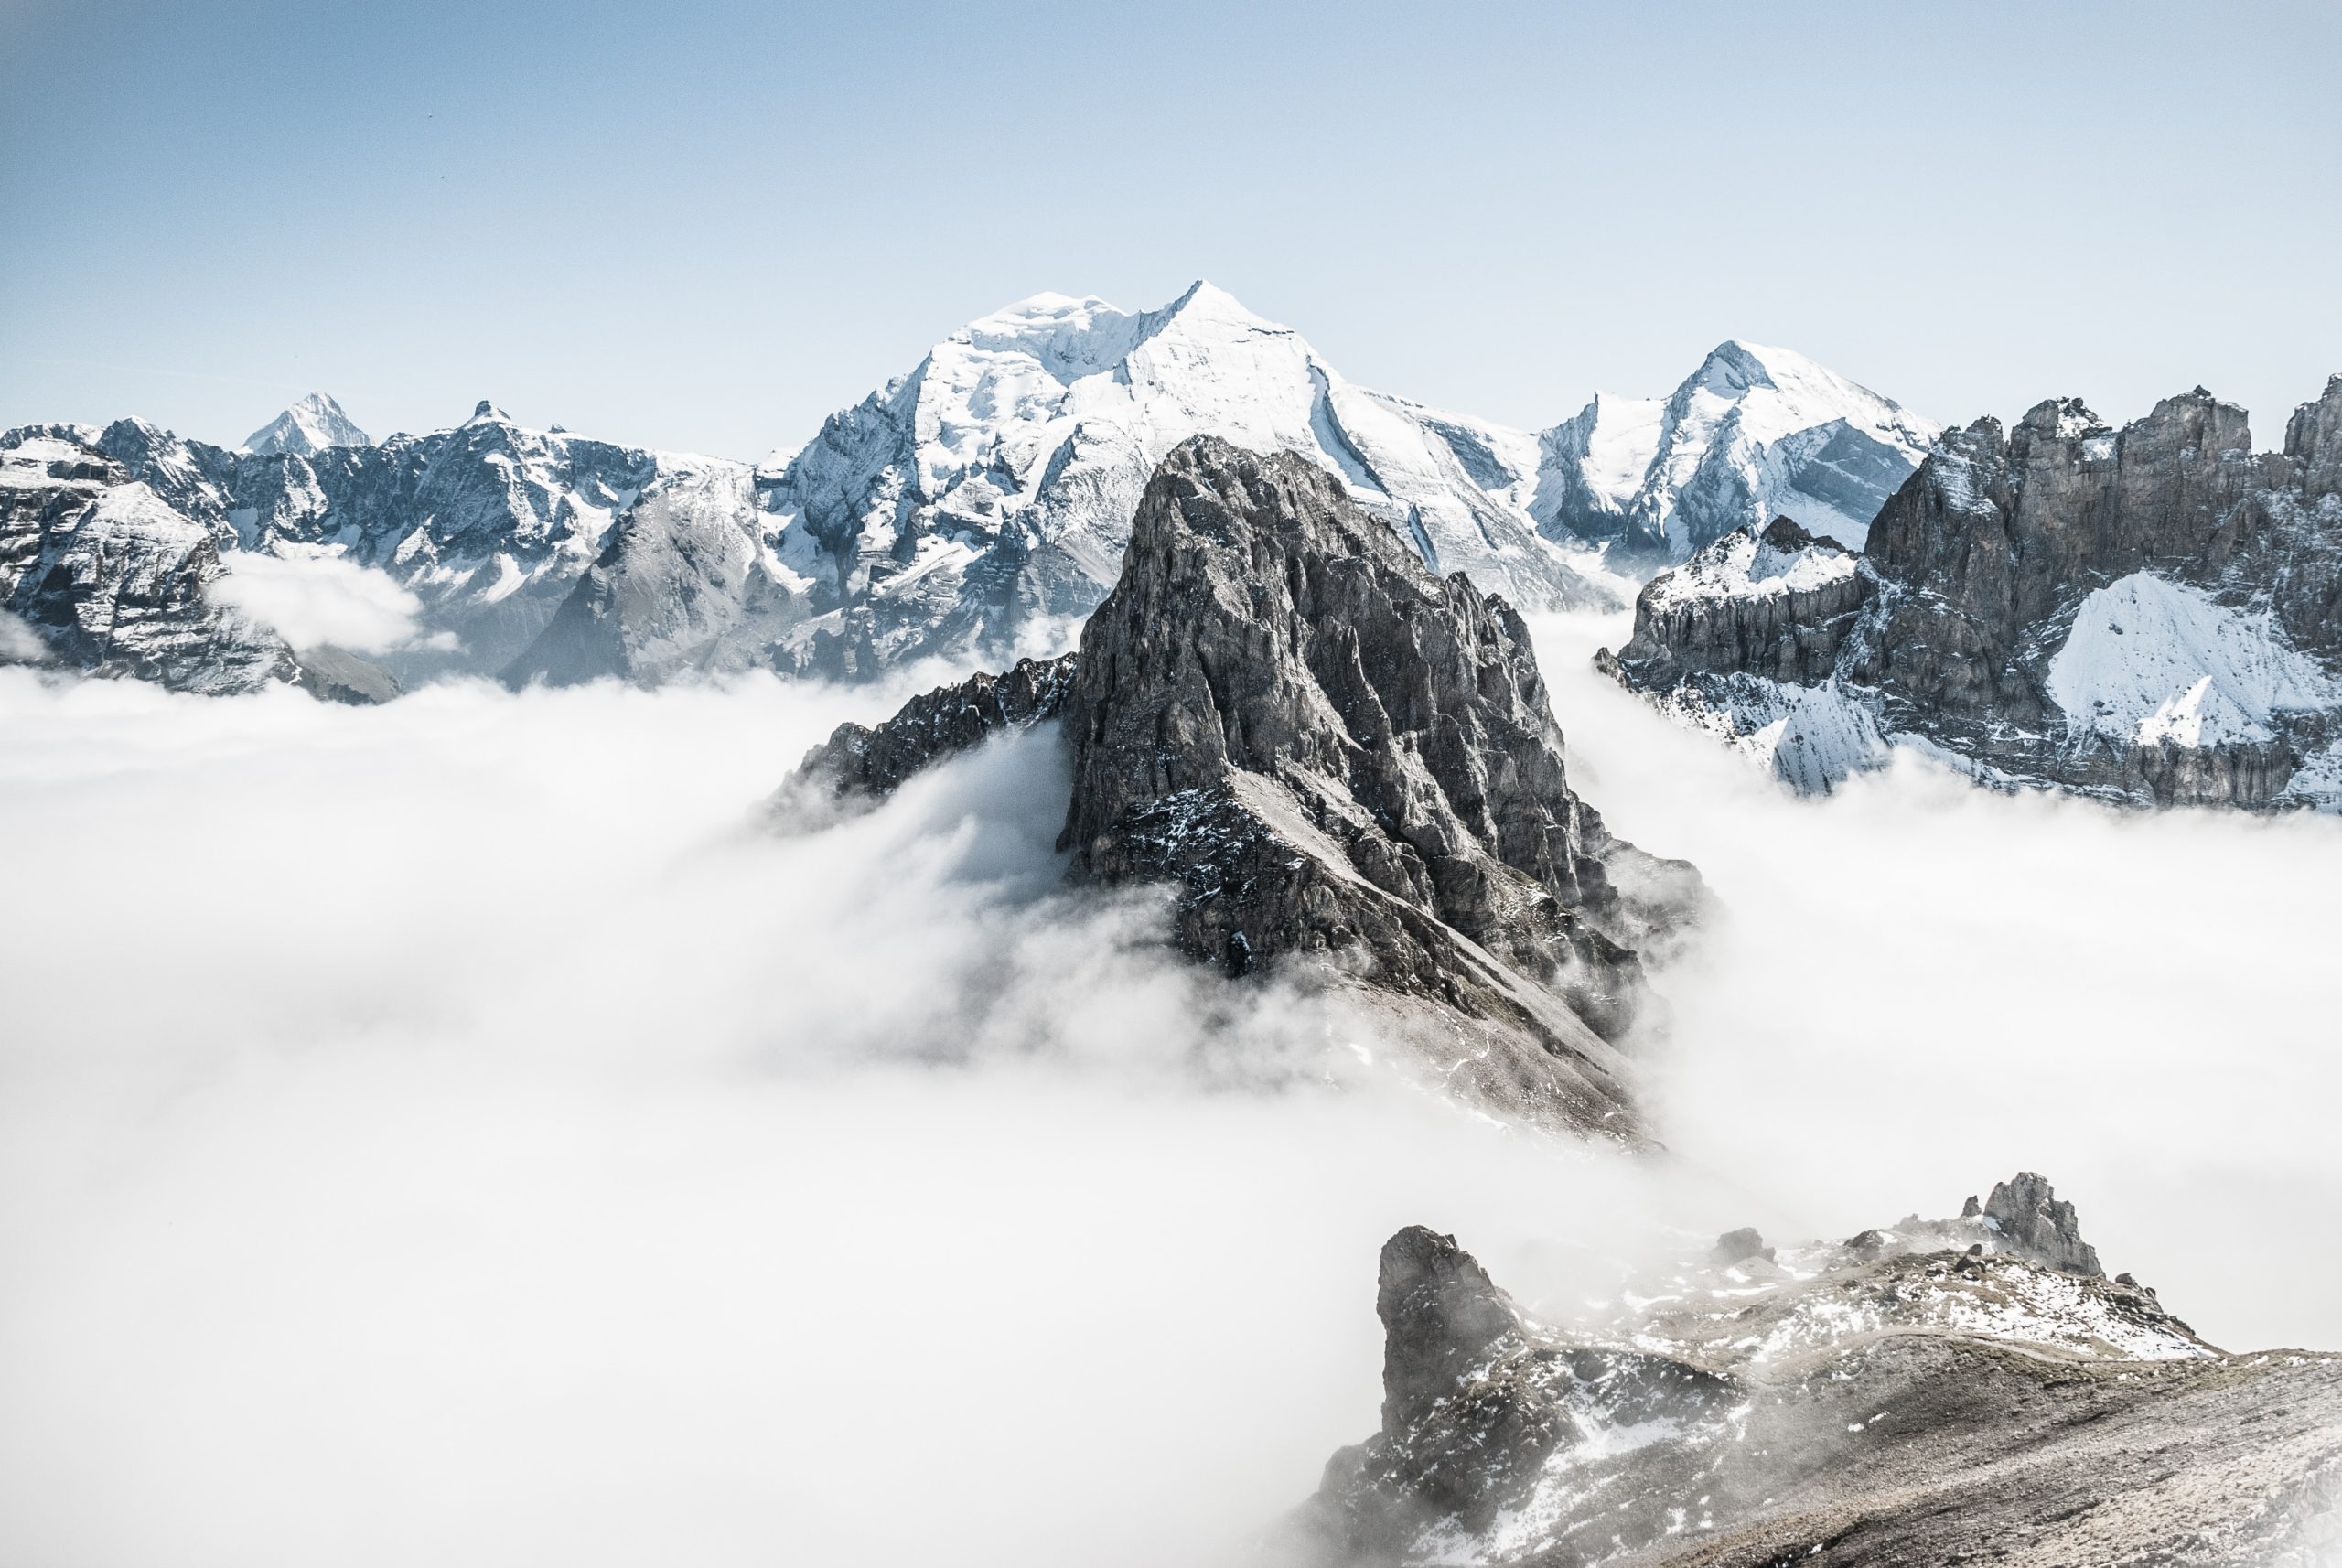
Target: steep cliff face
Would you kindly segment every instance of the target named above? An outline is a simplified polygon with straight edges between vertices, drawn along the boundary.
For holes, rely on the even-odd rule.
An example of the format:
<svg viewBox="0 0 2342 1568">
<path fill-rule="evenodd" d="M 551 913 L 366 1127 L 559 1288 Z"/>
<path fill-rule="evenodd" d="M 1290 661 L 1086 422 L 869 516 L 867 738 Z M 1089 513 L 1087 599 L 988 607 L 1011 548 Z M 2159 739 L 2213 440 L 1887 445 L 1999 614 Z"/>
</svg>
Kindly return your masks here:
<svg viewBox="0 0 2342 1568">
<path fill-rule="evenodd" d="M 1451 1238 L 1412 1226 L 1384 1246 L 1376 1303 L 1386 1334 L 1381 1430 L 1329 1462 L 1321 1488 L 1281 1540 L 1295 1562 L 1330 1564 L 1703 1564 L 1709 1568 L 1913 1563 L 2254 1564 L 2315 1561 L 2342 1480 L 2342 1357 L 2227 1354 L 2206 1343 L 2127 1275 L 2108 1282 L 2046 1180 L 2028 1173 L 1995 1188 L 1991 1210 L 1864 1231 L 1846 1241 L 1770 1247 L 1746 1230 L 1631 1281 L 1609 1316 L 1556 1328 L 1522 1311 Z"/>
<path fill-rule="evenodd" d="M 875 732 L 849 726 L 807 759 L 807 781 L 835 796 L 884 792 L 913 764 L 1010 726 L 1058 717 L 1071 758 L 1072 791 L 1060 843 L 1080 878 L 1171 887 L 1173 940 L 1187 954 L 1240 976 L 1284 960 L 1376 998 L 1395 1026 L 1482 1098 L 1585 1126 L 1628 1132 L 1628 1069 L 1616 1048 L 1645 999 L 1640 948 L 1667 940 L 1697 904 L 1696 874 L 1615 840 L 1568 785 L 1561 741 L 1523 626 L 1510 607 L 1457 576 L 1434 578 L 1407 546 L 1316 465 L 1202 437 L 1174 449 L 1146 487 L 1117 585 L 1086 627 L 1077 655 L 924 697 Z"/>
<path fill-rule="evenodd" d="M 1608 665 L 1624 682 L 1727 734 L 1756 738 L 1789 707 L 1832 706 L 1879 740 L 1852 748 L 1837 776 L 1885 756 L 1892 740 L 1911 739 L 1985 779 L 2050 786 L 2143 803 L 2342 804 L 2342 497 L 2334 485 L 2342 377 L 2289 423 L 2286 452 L 2254 454 L 2244 412 L 2197 389 L 2116 432 L 2072 400 L 2040 403 L 2008 433 L 1992 419 L 1950 433 L 1881 510 L 1845 586 L 1826 596 L 1769 596 L 1778 618 L 1747 628 L 1750 541 L 1725 539 L 1645 591 L 1633 640 Z"/>
</svg>

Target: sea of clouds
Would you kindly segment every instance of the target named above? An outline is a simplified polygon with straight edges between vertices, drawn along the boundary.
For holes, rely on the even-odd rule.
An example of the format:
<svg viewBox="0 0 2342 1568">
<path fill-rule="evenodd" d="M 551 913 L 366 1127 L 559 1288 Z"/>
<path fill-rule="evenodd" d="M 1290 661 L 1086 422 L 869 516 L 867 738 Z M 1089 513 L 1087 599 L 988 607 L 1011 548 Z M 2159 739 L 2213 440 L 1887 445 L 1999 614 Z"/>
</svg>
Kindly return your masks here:
<svg viewBox="0 0 2342 1568">
<path fill-rule="evenodd" d="M 878 717 L 903 693 L 748 681 L 659 693 L 439 686 L 371 711 L 285 693 L 224 702 L 0 670 L 0 810 L 14 829 L 0 922 L 0 1561 L 64 1565 L 919 1563 L 1191 1564 L 1230 1557 L 1378 1420 L 1374 1251 L 1401 1223 L 1451 1230 L 1524 1298 L 1566 1312 L 1651 1244 L 1755 1222 L 1773 1235 L 1842 1235 L 1914 1210 L 1941 1214 L 2022 1166 L 2049 1173 L 2105 1255 L 2222 1342 L 2342 1345 L 2342 1264 L 2320 1240 L 2342 1194 L 2331 1033 L 2342 823 L 2187 814 L 2129 818 L 2072 802 L 1992 796 L 1915 768 L 1802 802 L 1585 671 L 1615 619 L 1539 628 L 1580 786 L 1626 837 L 1702 865 L 1723 912 L 1692 954 L 1660 977 L 1672 1028 L 1645 1048 L 1663 1159 L 1633 1160 L 1496 1125 L 1376 1069 L 1370 1025 L 1276 985 L 1234 988 L 1165 956 L 1154 901 L 1068 890 L 1053 846 L 1066 789 L 1055 737 L 1043 732 L 924 777 L 885 810 L 818 832 L 773 832 L 765 802 L 802 753 L 841 719 Z"/>
</svg>

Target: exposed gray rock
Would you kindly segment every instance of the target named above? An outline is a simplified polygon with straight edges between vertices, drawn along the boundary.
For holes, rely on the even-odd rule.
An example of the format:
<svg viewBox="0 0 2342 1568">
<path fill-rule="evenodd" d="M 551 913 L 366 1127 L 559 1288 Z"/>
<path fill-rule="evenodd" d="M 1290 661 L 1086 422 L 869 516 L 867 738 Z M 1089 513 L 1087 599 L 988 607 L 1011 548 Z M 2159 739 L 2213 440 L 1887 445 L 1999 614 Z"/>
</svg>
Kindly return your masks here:
<svg viewBox="0 0 2342 1568">
<path fill-rule="evenodd" d="M 1827 1244 L 1780 1249 L 1781 1267 L 1756 1275 L 1721 1256 L 1681 1260 L 1628 1289 L 1617 1317 L 1563 1328 L 1541 1323 L 1506 1295 L 1452 1239 L 1412 1227 L 1385 1245 L 1377 1303 L 1385 1330 L 1385 1402 L 1380 1431 L 1329 1463 L 1319 1492 L 1277 1538 L 1293 1561 L 1326 1564 L 1701 1564 L 1712 1568 L 2000 1562 L 2036 1568 L 2072 1563 L 2311 1564 L 2333 1541 L 2342 1472 L 2342 1356 L 2227 1354 L 2205 1343 L 2142 1289 L 2012 1254 L 1971 1256 L 1933 1242 L 1976 1221 L 1961 1219 L 1864 1232 L 1865 1248 Z"/>
<path fill-rule="evenodd" d="M 945 757 L 972 748 L 995 735 L 1022 729 L 1058 717 L 1071 685 L 1079 656 L 1071 653 L 1046 661 L 1025 660 L 1003 675 L 982 673 L 916 698 L 876 729 L 853 723 L 842 725 L 801 762 L 798 777 L 806 786 L 842 800 L 876 800 L 890 794 L 913 774 Z"/>
<path fill-rule="evenodd" d="M 924 697 L 875 732 L 848 725 L 812 756 L 801 779 L 833 795 L 889 789 L 915 765 L 1007 725 L 1058 714 L 1071 758 L 1073 787 L 1062 839 L 1075 875 L 1107 885 L 1170 884 L 1176 945 L 1239 976 L 1281 959 L 1370 993 L 1461 1088 L 1516 1110 L 1628 1133 L 1628 1070 L 1616 1048 L 1645 998 L 1641 948 L 1668 941 L 1701 897 L 1696 873 L 1615 840 L 1567 782 L 1561 741 L 1523 624 L 1509 606 L 1457 576 L 1434 578 L 1402 541 L 1313 464 L 1198 437 L 1166 456 L 1140 502 L 1118 584 L 1088 624 L 1063 692 L 1051 683 L 1066 665 L 1031 665 Z"/>
<path fill-rule="evenodd" d="M 1761 1234 L 1754 1228 L 1744 1227 L 1721 1235 L 1710 1257 L 1719 1265 L 1729 1266 L 1755 1258 L 1774 1259 L 1775 1250 L 1765 1245 Z"/>
<path fill-rule="evenodd" d="M 2013 1181 L 1996 1184 L 1983 1208 L 1982 1218 L 2002 1236 L 2008 1250 L 2046 1266 L 2096 1277 L 2103 1273 L 2095 1249 L 2081 1240 L 2074 1204 L 2056 1199 L 2048 1180 L 2036 1173 L 2020 1173 Z"/>
<path fill-rule="evenodd" d="M 1784 682 L 1815 685 L 1833 672 L 1841 646 L 1870 593 L 1870 582 L 1856 570 L 1856 554 L 1782 516 L 1759 532 L 1739 531 L 1709 546 L 1682 569 L 1654 579 L 1638 595 L 1635 638 L 1616 655 L 1616 666 L 1630 671 L 1633 682 L 1645 688 L 1671 686 L 1694 674 L 1746 672 Z"/>
<path fill-rule="evenodd" d="M 1755 749 L 1792 742 L 1836 748 L 1827 766 L 1780 768 L 1784 777 L 1824 789 L 1907 738 L 1988 782 L 2059 788 L 2140 804 L 2317 805 L 2342 810 L 2342 376 L 2289 422 L 2284 453 L 2254 454 L 2244 411 L 2197 388 L 2114 432 L 2075 399 L 2041 403 L 2008 433 L 1990 418 L 1951 432 L 1877 514 L 1864 553 L 1810 592 L 1766 588 L 1748 537 L 1723 540 L 1643 591 L 1633 640 L 1604 667 L 1668 708 Z"/>
</svg>

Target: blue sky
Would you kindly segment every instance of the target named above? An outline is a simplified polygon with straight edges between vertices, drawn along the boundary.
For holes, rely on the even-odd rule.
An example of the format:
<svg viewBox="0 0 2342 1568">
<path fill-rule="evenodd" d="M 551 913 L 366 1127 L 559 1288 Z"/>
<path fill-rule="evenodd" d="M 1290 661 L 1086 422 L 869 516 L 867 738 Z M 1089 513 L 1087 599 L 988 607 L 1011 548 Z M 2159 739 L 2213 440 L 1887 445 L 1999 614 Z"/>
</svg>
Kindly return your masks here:
<svg viewBox="0 0 2342 1568">
<path fill-rule="evenodd" d="M 195 435 L 233 442 L 309 387 L 331 391 L 374 433 L 451 424 L 489 395 L 522 418 L 649 444 L 749 456 L 802 436 L 962 320 L 1045 287 L 1152 306 L 1204 275 L 1304 333 L 1355 381 L 1525 425 L 1563 418 L 1594 390 L 1661 392 L 1725 336 L 1791 345 L 1932 416 L 1962 419 L 2074 393 L 2118 419 L 2199 381 L 2250 406 L 2264 446 L 2342 358 L 2342 6 L 1177 5 L 303 4 L 0 0 L 10 81 L 0 120 L 0 424 L 140 413 Z"/>
</svg>

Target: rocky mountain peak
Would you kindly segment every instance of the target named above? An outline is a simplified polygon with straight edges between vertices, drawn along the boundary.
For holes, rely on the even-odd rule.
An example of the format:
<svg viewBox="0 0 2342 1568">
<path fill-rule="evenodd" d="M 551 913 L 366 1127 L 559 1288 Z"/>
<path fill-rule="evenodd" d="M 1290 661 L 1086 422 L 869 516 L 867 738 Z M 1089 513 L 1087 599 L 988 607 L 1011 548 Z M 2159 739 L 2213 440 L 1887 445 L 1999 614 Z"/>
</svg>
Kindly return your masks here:
<svg viewBox="0 0 2342 1568">
<path fill-rule="evenodd" d="M 2056 1198 L 2052 1185 L 2040 1174 L 2021 1172 L 2013 1181 L 1995 1184 L 1982 1214 L 2018 1254 L 2065 1272 L 2097 1277 L 2104 1274 L 2095 1249 L 2081 1240 L 2075 1205 Z"/>
<path fill-rule="evenodd" d="M 2019 420 L 2016 429 L 2029 434 L 2060 439 L 2072 439 L 2105 432 L 2109 427 L 2078 397 L 2046 399 L 2036 403 Z"/>
<path fill-rule="evenodd" d="M 924 697 L 874 731 L 849 725 L 807 759 L 800 779 L 829 798 L 886 794 L 910 768 L 1003 729 L 1059 717 L 1071 762 L 1071 792 L 1060 843 L 1078 879 L 1172 887 L 1172 940 L 1187 954 L 1240 977 L 1270 963 L 1359 994 L 1462 1090 L 1521 1114 L 1631 1136 L 1628 1066 L 1617 1050 L 1644 999 L 1640 948 L 1667 940 L 1699 900 L 1697 874 L 1616 841 L 1568 785 L 1561 742 L 1524 625 L 1509 606 L 1459 576 L 1434 578 L 1398 536 L 1350 499 L 1338 478 L 1312 462 L 1199 436 L 1173 449 L 1145 487 L 1116 586 L 1088 622 L 1077 654 Z"/>
<path fill-rule="evenodd" d="M 2342 374 L 2330 377 L 2320 398 L 2299 405 L 2287 423 L 2284 444 L 2284 454 L 2301 466 L 2305 495 L 2313 500 L 2342 492 Z"/>
<path fill-rule="evenodd" d="M 481 424 L 492 424 L 510 425 L 514 423 L 509 414 L 490 400 L 483 399 L 477 403 L 471 415 L 465 423 L 466 426 Z"/>
<path fill-rule="evenodd" d="M 1384 1430 L 1396 1434 L 1413 1427 L 1434 1402 L 1452 1394 L 1471 1369 L 1485 1362 L 1493 1348 L 1523 1333 L 1524 1318 L 1509 1296 L 1497 1287 L 1481 1265 L 1450 1236 L 1412 1225 L 1392 1235 L 1380 1251 L 1376 1309 L 1385 1329 Z"/>
</svg>

